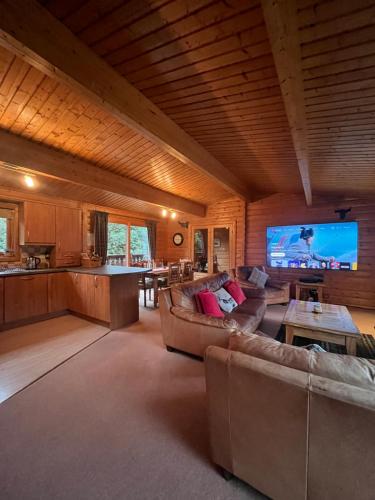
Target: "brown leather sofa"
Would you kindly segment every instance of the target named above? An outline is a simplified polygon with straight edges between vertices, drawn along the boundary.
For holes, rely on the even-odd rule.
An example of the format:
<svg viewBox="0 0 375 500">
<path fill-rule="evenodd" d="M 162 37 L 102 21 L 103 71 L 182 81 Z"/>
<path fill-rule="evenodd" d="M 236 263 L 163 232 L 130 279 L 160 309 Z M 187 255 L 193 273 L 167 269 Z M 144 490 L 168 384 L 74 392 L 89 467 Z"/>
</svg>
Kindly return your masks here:
<svg viewBox="0 0 375 500">
<path fill-rule="evenodd" d="M 229 278 L 228 273 L 219 273 L 212 276 L 205 277 L 195 281 L 182 283 L 160 291 L 159 301 L 162 332 L 164 342 L 168 350 L 176 349 L 203 357 L 206 349 L 209 345 L 227 347 L 229 337 L 232 332 L 241 330 L 247 334 L 255 331 L 263 318 L 266 308 L 263 290 L 249 289 L 244 289 L 247 300 L 230 313 L 226 313 L 224 318 L 212 317 L 198 312 L 194 296 L 200 291 L 207 288 L 213 291 L 218 290 Z"/>
<path fill-rule="evenodd" d="M 269 278 L 266 283 L 264 290 L 266 303 L 267 305 L 288 303 L 290 299 L 290 283 L 288 282 Z M 238 266 L 232 273 L 237 281 L 238 281 L 243 288 L 256 288 L 256 286 L 248 281 L 252 271 L 253 267 L 257 267 L 260 271 L 266 272 L 264 266 Z"/>
<path fill-rule="evenodd" d="M 212 346 L 207 349 L 205 363 L 212 460 L 225 470 L 240 478 L 274 500 L 369 500 L 374 498 L 375 486 L 374 466 L 375 462 L 375 361 L 337 354 L 312 352 L 302 348 L 281 344 L 275 340 L 254 335 L 246 336 L 235 335 L 230 338 L 230 350 Z"/>
</svg>

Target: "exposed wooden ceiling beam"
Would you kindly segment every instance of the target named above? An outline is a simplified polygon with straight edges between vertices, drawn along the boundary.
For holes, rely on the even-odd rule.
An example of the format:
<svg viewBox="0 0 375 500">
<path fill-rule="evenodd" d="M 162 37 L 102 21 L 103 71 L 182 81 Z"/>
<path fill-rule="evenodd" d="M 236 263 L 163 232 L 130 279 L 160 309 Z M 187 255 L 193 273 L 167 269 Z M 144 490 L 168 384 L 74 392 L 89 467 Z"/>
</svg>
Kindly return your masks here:
<svg viewBox="0 0 375 500">
<path fill-rule="evenodd" d="M 213 178 L 230 192 L 245 198 L 249 198 L 250 193 L 244 184 L 205 149 L 124 78 L 99 57 L 41 5 L 35 0 L 1 0 L 0 5 L 0 44 L 13 52 L 46 74 L 65 83 L 89 97 L 97 104 L 109 112 L 123 123 L 135 130 L 190 167 L 197 169 Z"/>
<path fill-rule="evenodd" d="M 262 6 L 277 72 L 280 84 L 297 159 L 307 205 L 311 205 L 312 199 L 307 138 L 307 126 L 303 90 L 303 83 L 301 63 L 301 52 L 298 34 L 297 15 L 297 9 L 295 0 L 262 0 Z"/>
<path fill-rule="evenodd" d="M 90 163 L 16 135 L 0 130 L 0 161 L 16 166 L 26 168 L 41 174 L 68 181 L 77 184 L 84 185 L 148 202 L 158 206 L 171 208 L 175 210 L 204 217 L 207 210 L 205 206 L 128 178 L 123 177 L 95 166 Z"/>
</svg>

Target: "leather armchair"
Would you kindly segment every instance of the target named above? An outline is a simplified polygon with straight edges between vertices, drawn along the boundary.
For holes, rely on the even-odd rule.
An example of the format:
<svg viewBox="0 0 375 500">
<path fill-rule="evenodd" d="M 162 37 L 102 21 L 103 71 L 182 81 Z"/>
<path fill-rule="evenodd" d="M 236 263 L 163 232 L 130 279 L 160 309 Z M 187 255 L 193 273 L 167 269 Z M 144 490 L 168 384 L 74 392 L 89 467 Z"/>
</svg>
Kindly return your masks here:
<svg viewBox="0 0 375 500">
<path fill-rule="evenodd" d="M 266 283 L 264 290 L 264 297 L 267 305 L 288 303 L 290 299 L 290 283 L 285 281 L 269 278 Z M 230 272 L 240 284 L 242 288 L 257 289 L 255 285 L 249 282 L 248 279 L 252 271 L 253 267 L 257 267 L 260 271 L 266 272 L 264 266 L 239 266 Z"/>
<path fill-rule="evenodd" d="M 302 348 L 281 344 L 274 340 L 256 335 L 230 337 L 230 350 L 212 346 L 207 349 L 205 360 L 209 429 L 212 461 L 222 468 L 225 476 L 233 474 L 274 500 L 330 500 L 336 498 L 369 500 L 374 498 L 375 484 L 374 466 L 375 458 L 374 434 L 375 422 L 375 361 L 337 354 L 312 352 Z"/>
</svg>

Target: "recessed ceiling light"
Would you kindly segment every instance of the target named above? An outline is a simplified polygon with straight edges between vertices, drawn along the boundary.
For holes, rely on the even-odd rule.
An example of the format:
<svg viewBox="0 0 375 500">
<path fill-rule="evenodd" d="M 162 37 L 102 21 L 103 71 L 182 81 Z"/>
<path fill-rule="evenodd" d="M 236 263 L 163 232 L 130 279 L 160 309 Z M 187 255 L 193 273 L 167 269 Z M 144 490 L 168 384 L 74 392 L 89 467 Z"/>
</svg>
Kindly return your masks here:
<svg viewBox="0 0 375 500">
<path fill-rule="evenodd" d="M 169 212 L 165 209 L 162 210 L 162 215 L 163 217 L 167 217 L 168 213 Z"/>
<path fill-rule="evenodd" d="M 25 175 L 24 177 L 24 181 L 27 187 L 32 188 L 36 185 L 35 184 L 33 178 L 31 176 Z"/>
<path fill-rule="evenodd" d="M 171 212 L 171 218 L 174 219 L 178 216 L 177 215 L 176 212 Z"/>
</svg>

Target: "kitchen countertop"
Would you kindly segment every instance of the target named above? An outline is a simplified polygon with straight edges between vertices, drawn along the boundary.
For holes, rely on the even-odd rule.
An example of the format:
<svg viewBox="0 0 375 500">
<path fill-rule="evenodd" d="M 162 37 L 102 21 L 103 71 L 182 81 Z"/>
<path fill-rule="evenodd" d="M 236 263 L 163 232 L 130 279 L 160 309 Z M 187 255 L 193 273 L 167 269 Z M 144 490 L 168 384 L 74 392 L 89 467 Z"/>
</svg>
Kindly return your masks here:
<svg viewBox="0 0 375 500">
<path fill-rule="evenodd" d="M 67 272 L 71 272 L 103 276 L 117 276 L 142 273 L 150 271 L 150 268 L 129 267 L 121 266 L 106 265 L 95 268 L 76 267 L 60 268 L 38 269 L 30 270 L 24 269 L 10 272 L 8 271 L 0 271 L 0 277 L 22 276 L 22 275 L 54 273 Z"/>
<path fill-rule="evenodd" d="M 14 271 L 8 272 L 10 271 L 0 271 L 0 277 L 5 277 L 18 276 L 34 274 L 42 274 L 57 273 L 64 272 L 67 270 L 64 268 L 49 268 L 47 269 L 35 269 L 31 270 L 25 269 Z"/>
<path fill-rule="evenodd" d="M 151 270 L 151 268 L 130 267 L 109 265 L 105 265 L 95 268 L 74 267 L 66 268 L 67 271 L 77 273 L 89 274 L 103 276 L 116 276 L 134 274 L 138 274 L 147 272 Z"/>
</svg>

